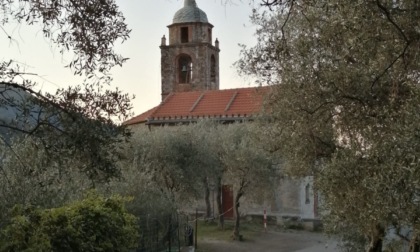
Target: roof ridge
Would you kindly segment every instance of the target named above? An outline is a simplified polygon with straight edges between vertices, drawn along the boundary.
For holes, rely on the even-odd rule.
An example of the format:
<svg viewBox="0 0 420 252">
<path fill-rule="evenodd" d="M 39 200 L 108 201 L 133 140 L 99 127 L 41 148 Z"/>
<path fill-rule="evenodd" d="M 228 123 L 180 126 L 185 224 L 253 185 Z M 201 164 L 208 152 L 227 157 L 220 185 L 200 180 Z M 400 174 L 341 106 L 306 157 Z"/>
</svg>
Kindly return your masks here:
<svg viewBox="0 0 420 252">
<path fill-rule="evenodd" d="M 196 108 L 198 104 L 202 99 L 204 96 L 205 92 L 202 92 L 201 94 L 195 102 L 191 108 L 189 112 L 193 112 L 195 108 Z"/>
<path fill-rule="evenodd" d="M 258 90 L 263 89 L 270 88 L 270 86 L 252 86 L 248 87 L 244 87 L 230 88 L 226 89 L 212 90 L 206 90 L 210 92 L 211 91 L 230 91 L 239 90 L 237 91 L 244 90 Z"/>
<path fill-rule="evenodd" d="M 160 108 L 172 98 L 175 94 L 176 93 L 173 92 L 169 93 L 161 103 L 156 106 L 156 110 L 148 116 L 150 117 L 148 118 L 153 117 L 154 114 L 158 112 Z"/>
<path fill-rule="evenodd" d="M 162 101 L 158 106 L 161 104 L 163 104 L 167 102 L 167 100 L 169 100 L 172 96 L 173 98 L 174 92 L 172 92 L 168 94 L 165 98 L 165 99 L 162 100 Z"/>
<path fill-rule="evenodd" d="M 230 108 L 235 99 L 239 92 L 240 91 L 236 91 L 232 96 L 226 107 L 224 111 L 227 112 Z"/>
</svg>

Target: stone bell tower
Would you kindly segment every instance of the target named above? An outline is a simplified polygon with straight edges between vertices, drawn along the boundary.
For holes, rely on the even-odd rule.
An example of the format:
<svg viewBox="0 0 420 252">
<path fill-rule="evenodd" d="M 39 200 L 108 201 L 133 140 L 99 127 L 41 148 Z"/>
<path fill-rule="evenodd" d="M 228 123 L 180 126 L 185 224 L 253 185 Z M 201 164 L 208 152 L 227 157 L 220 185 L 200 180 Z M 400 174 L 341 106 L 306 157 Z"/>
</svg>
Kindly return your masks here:
<svg viewBox="0 0 420 252">
<path fill-rule="evenodd" d="M 214 45 L 212 43 L 212 31 L 213 25 L 208 22 L 206 13 L 199 9 L 195 0 L 185 0 L 184 7 L 177 11 L 174 16 L 172 24 L 168 26 L 169 30 L 169 43 L 167 46 L 167 38 L 163 36 L 160 47 L 161 51 L 161 70 L 162 92 L 162 100 L 164 100 L 169 93 L 174 92 L 181 92 L 203 90 L 219 90 L 219 43 L 216 38 Z"/>
</svg>

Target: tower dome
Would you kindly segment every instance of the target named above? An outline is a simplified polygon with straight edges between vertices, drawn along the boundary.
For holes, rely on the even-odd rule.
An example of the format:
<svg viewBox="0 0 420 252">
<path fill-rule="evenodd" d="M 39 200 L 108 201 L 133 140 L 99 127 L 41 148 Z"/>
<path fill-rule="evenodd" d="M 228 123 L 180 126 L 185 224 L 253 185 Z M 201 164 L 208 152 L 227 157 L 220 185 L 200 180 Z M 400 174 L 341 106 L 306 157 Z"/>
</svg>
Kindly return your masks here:
<svg viewBox="0 0 420 252">
<path fill-rule="evenodd" d="M 185 0 L 184 5 L 184 7 L 177 11 L 174 16 L 173 21 L 174 24 L 179 23 L 197 22 L 208 23 L 208 21 L 206 13 L 197 7 L 197 4 L 195 0 Z"/>
</svg>

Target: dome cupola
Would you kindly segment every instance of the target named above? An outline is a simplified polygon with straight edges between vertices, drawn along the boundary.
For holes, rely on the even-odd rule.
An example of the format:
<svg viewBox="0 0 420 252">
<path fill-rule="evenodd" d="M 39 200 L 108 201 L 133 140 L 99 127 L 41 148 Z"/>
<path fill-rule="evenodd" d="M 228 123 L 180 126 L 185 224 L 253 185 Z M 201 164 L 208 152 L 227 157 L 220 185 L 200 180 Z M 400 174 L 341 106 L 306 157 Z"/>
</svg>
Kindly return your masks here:
<svg viewBox="0 0 420 252">
<path fill-rule="evenodd" d="M 177 11 L 174 16 L 173 20 L 173 24 L 182 23 L 197 22 L 208 23 L 208 21 L 206 13 L 197 7 L 197 4 L 195 0 L 185 0 L 184 5 L 184 7 Z"/>
</svg>

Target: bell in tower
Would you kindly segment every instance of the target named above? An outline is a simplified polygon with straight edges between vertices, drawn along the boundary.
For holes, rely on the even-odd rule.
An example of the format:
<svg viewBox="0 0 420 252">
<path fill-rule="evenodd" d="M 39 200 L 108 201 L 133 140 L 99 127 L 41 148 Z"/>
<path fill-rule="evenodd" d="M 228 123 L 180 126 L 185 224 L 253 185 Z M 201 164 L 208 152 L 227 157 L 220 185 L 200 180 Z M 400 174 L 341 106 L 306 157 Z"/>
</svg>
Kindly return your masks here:
<svg viewBox="0 0 420 252">
<path fill-rule="evenodd" d="M 172 24 L 168 26 L 169 30 L 169 44 L 167 45 L 165 35 L 162 39 L 160 48 L 161 50 L 161 68 L 162 90 L 162 100 L 172 92 L 182 92 L 204 90 L 219 90 L 219 48 L 217 38 L 214 46 L 212 43 L 212 31 L 213 25 L 209 23 L 205 12 L 199 9 L 195 0 L 185 0 L 184 7 L 177 11 L 174 16 Z"/>
</svg>

